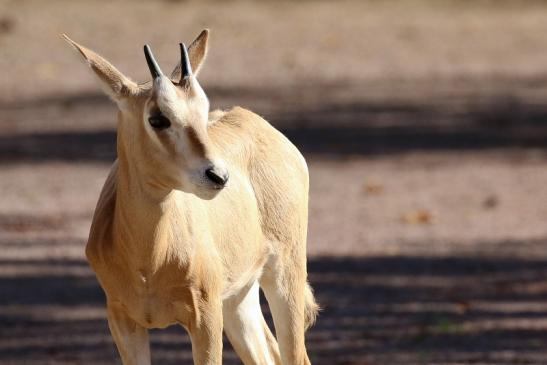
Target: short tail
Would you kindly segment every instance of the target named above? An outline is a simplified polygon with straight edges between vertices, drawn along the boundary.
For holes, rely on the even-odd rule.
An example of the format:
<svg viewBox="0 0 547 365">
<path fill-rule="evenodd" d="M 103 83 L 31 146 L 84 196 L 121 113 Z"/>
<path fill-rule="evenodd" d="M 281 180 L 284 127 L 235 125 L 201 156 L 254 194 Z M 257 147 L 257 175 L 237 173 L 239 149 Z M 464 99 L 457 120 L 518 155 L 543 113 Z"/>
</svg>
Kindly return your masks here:
<svg viewBox="0 0 547 365">
<path fill-rule="evenodd" d="M 305 290 L 305 307 L 304 311 L 305 323 L 305 328 L 306 330 L 314 324 L 316 320 L 318 313 L 321 308 L 316 302 L 313 294 L 313 290 L 309 284 L 307 284 Z"/>
</svg>

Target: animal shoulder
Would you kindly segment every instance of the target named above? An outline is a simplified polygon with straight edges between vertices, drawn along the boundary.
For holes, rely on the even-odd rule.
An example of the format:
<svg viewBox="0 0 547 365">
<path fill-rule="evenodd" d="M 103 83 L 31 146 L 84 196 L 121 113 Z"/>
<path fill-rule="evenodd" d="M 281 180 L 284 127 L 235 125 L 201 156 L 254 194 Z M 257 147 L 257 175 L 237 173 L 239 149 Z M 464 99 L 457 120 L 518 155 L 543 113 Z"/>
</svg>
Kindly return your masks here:
<svg viewBox="0 0 547 365">
<path fill-rule="evenodd" d="M 294 148 L 287 138 L 276 129 L 267 121 L 256 113 L 241 107 L 237 106 L 227 111 L 219 112 L 214 112 L 215 119 L 209 128 L 209 133 L 214 142 L 220 146 L 225 150 L 229 150 L 236 145 L 250 149 L 254 152 L 271 148 L 280 149 L 284 149 L 286 144 Z"/>
</svg>

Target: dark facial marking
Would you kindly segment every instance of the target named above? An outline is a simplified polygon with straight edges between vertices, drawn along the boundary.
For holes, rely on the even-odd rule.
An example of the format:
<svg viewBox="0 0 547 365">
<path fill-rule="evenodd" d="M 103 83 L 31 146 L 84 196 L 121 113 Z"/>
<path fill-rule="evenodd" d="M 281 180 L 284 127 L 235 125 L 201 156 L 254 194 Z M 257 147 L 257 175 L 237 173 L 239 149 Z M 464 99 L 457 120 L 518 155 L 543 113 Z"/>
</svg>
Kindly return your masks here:
<svg viewBox="0 0 547 365">
<path fill-rule="evenodd" d="M 188 138 L 192 147 L 196 152 L 196 153 L 200 155 L 204 155 L 205 153 L 205 145 L 202 138 L 201 139 L 199 135 L 195 128 L 189 127 L 186 130 Z"/>
</svg>

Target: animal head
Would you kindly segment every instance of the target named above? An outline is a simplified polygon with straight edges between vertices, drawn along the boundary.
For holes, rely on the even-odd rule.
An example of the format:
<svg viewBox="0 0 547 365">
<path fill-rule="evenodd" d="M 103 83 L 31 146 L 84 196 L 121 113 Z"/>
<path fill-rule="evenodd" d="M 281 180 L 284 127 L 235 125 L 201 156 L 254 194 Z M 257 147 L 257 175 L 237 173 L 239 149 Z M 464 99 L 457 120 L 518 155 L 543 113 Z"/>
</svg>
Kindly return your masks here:
<svg viewBox="0 0 547 365">
<path fill-rule="evenodd" d="M 206 57 L 208 46 L 209 30 L 203 30 L 187 49 L 184 44 L 180 43 L 181 61 L 169 77 L 165 76 L 155 59 L 149 46 L 144 45 L 144 55 L 152 77 L 152 83 L 137 84 L 124 75 L 106 60 L 94 52 L 76 43 L 65 35 L 64 37 L 73 47 L 79 51 L 101 83 L 105 92 L 119 107 L 118 137 L 118 156 L 120 160 L 127 163 L 129 169 L 147 184 L 164 189 L 177 189 L 195 194 L 206 199 L 214 197 L 218 191 L 225 187 L 228 180 L 228 172 L 222 160 L 216 156 L 215 149 L 208 136 L 209 101 L 198 81 L 197 76 Z"/>
</svg>

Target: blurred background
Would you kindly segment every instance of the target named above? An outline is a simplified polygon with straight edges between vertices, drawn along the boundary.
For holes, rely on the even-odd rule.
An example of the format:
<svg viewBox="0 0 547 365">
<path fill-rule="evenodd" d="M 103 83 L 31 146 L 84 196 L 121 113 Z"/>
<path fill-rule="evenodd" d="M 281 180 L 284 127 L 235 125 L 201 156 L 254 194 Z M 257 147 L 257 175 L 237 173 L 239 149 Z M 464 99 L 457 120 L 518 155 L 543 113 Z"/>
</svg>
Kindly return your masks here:
<svg viewBox="0 0 547 365">
<path fill-rule="evenodd" d="M 0 364 L 111 364 L 120 363 L 105 321 L 104 296 L 84 258 L 84 249 L 95 203 L 115 153 L 116 110 L 77 53 L 60 39 L 61 32 L 100 53 L 137 82 L 149 79 L 141 45 L 149 42 L 166 73 L 178 60 L 178 41 L 190 42 L 205 26 L 212 31 L 210 54 L 199 78 L 214 107 L 244 106 L 266 117 L 303 151 L 312 174 L 308 252 L 310 280 L 324 309 L 306 339 L 313 364 L 542 364 L 547 357 L 547 6 L 543 1 L 237 1 L 1 1 L 0 9 Z M 153 362 L 162 364 L 191 363 L 190 342 L 181 328 L 152 332 Z M 226 342 L 225 364 L 240 363 Z"/>
</svg>

